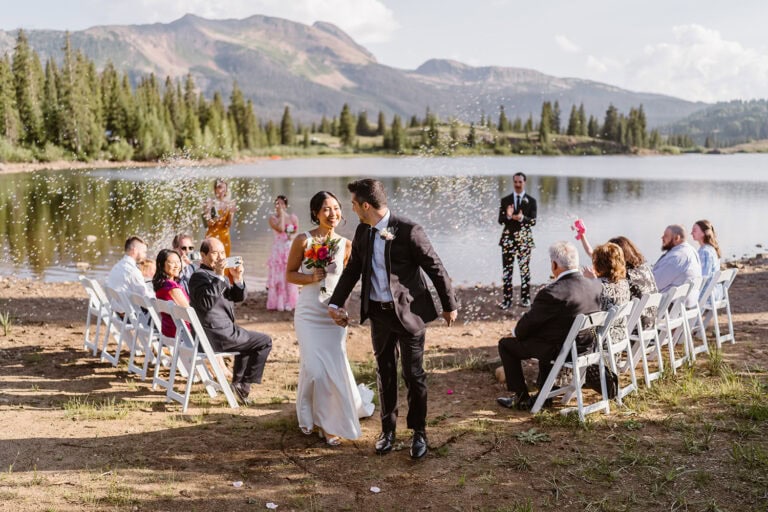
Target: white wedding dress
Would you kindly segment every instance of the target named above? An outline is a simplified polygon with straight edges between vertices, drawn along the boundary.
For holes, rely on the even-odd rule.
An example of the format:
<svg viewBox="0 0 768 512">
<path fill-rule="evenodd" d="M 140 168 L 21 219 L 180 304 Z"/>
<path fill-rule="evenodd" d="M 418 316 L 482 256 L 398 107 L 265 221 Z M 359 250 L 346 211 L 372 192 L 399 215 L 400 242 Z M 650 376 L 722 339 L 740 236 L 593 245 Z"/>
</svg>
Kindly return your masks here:
<svg viewBox="0 0 768 512">
<path fill-rule="evenodd" d="M 300 350 L 300 366 L 297 392 L 296 407 L 299 426 L 306 431 L 319 426 L 326 434 L 352 440 L 361 437 L 360 418 L 372 416 L 374 410 L 373 391 L 361 384 L 357 386 L 347 358 L 346 347 L 347 328 L 338 327 L 328 315 L 328 302 L 343 270 L 347 239 L 340 238 L 334 260 L 326 269 L 327 276 L 324 282 L 315 282 L 301 287 L 294 317 L 295 328 Z M 307 274 L 313 273 L 313 269 L 307 268 L 305 259 L 298 271 Z M 305 233 L 307 239 L 305 250 L 312 241 L 311 234 Z M 320 292 L 324 284 L 326 292 Z"/>
</svg>

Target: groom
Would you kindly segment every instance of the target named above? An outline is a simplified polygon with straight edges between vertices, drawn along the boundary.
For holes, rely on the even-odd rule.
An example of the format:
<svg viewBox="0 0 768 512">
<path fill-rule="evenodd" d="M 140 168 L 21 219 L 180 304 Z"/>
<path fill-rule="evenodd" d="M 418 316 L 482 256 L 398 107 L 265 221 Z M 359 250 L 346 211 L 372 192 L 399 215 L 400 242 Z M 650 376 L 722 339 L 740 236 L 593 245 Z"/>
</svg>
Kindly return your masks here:
<svg viewBox="0 0 768 512">
<path fill-rule="evenodd" d="M 355 284 L 362 276 L 361 305 L 361 323 L 370 317 L 373 348 L 377 363 L 377 379 L 381 409 L 382 430 L 375 444 L 377 454 L 387 453 L 393 449 L 398 411 L 397 404 L 397 354 L 401 354 L 402 371 L 407 389 L 408 407 L 407 426 L 414 431 L 410 452 L 411 458 L 420 459 L 427 454 L 426 426 L 427 398 L 426 374 L 423 368 L 423 359 L 426 323 L 436 319 L 438 315 L 422 271 L 430 278 L 438 293 L 446 322 L 450 327 L 457 319 L 457 306 L 450 279 L 421 226 L 391 213 L 387 207 L 386 193 L 380 180 L 362 179 L 347 184 L 352 196 L 352 208 L 361 220 L 353 239 L 351 257 L 338 282 L 329 304 L 329 314 L 338 325 L 346 326 L 349 317 L 343 307 Z"/>
</svg>

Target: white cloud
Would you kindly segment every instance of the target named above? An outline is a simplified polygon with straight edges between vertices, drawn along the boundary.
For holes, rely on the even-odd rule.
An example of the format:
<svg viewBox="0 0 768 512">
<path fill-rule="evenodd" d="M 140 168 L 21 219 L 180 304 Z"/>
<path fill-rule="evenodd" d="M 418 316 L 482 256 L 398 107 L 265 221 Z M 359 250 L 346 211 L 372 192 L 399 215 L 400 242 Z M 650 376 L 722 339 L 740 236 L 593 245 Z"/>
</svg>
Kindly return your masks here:
<svg viewBox="0 0 768 512">
<path fill-rule="evenodd" d="M 560 48 L 567 53 L 580 53 L 582 48 L 570 40 L 567 36 L 561 34 L 555 35 L 555 41 Z"/>
<path fill-rule="evenodd" d="M 608 58 L 600 58 L 589 54 L 586 61 L 586 67 L 594 73 L 601 75 L 605 75 L 609 73 L 615 73 L 617 69 L 621 69 L 621 63 L 615 60 Z"/>
<path fill-rule="evenodd" d="M 687 99 L 711 102 L 723 100 L 763 98 L 768 97 L 768 55 L 765 51 L 744 47 L 740 42 L 724 40 L 718 31 L 698 25 L 683 25 L 672 28 L 673 41 L 647 45 L 641 56 L 628 60 L 625 69 L 625 83 L 634 90 L 654 91 Z"/>
<path fill-rule="evenodd" d="M 142 17 L 153 22 L 159 21 L 166 22 L 190 13 L 209 18 L 243 18 L 258 14 L 284 18 L 308 24 L 318 21 L 328 21 L 338 26 L 358 42 L 362 44 L 388 41 L 399 26 L 392 11 L 380 0 L 219 0 L 215 2 L 207 0 L 118 0 L 109 7 L 120 9 L 135 16 L 135 9 L 143 9 Z"/>
</svg>

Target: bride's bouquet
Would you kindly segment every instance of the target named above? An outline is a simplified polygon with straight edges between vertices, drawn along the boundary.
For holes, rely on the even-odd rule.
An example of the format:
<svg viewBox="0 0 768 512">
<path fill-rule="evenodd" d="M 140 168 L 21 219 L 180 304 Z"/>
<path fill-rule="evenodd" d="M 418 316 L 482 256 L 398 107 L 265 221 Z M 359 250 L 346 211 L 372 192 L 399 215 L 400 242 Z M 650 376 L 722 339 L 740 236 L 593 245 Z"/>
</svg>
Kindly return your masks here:
<svg viewBox="0 0 768 512">
<path fill-rule="evenodd" d="M 339 238 L 331 238 L 329 233 L 328 237 L 317 239 L 313 238 L 311 244 L 304 254 L 307 268 L 325 268 L 332 263 L 339 244 Z M 321 283 L 321 293 L 327 293 L 325 285 L 325 278 Z"/>
</svg>

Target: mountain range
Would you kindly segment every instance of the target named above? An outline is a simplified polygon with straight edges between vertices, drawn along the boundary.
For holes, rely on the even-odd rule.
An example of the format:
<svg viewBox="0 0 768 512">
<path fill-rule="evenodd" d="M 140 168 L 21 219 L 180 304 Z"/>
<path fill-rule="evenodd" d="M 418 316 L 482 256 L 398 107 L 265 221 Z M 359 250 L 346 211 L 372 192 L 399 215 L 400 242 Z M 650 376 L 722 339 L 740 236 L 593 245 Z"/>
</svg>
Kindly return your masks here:
<svg viewBox="0 0 768 512">
<path fill-rule="evenodd" d="M 671 123 L 702 109 L 708 105 L 663 95 L 630 91 L 607 84 L 583 79 L 554 77 L 529 69 L 496 66 L 476 67 L 450 60 L 432 58 L 413 71 L 380 64 L 370 52 L 333 24 L 322 22 L 307 25 L 279 18 L 256 15 L 245 19 L 211 20 L 187 14 L 170 24 L 99 26 L 71 33 L 72 47 L 79 49 L 100 67 L 110 61 L 134 80 L 149 73 L 177 78 L 190 73 L 198 86 L 209 98 L 217 89 L 227 98 L 235 80 L 246 96 L 252 99 L 260 118 L 279 119 L 285 106 L 290 106 L 294 119 L 313 121 L 338 115 L 344 102 L 355 112 L 365 110 L 373 120 L 379 110 L 407 118 L 415 114 L 422 118 L 427 107 L 441 118 L 454 116 L 466 122 L 479 120 L 483 112 L 496 120 L 502 104 L 509 119 L 533 117 L 538 121 L 543 101 L 559 101 L 564 124 L 572 105 L 584 104 L 587 114 L 602 120 L 610 103 L 624 113 L 642 104 L 650 127 Z M 44 60 L 50 56 L 61 60 L 65 31 L 32 30 L 27 32 L 30 44 Z M 13 52 L 17 31 L 0 31 L 0 53 Z"/>
</svg>

